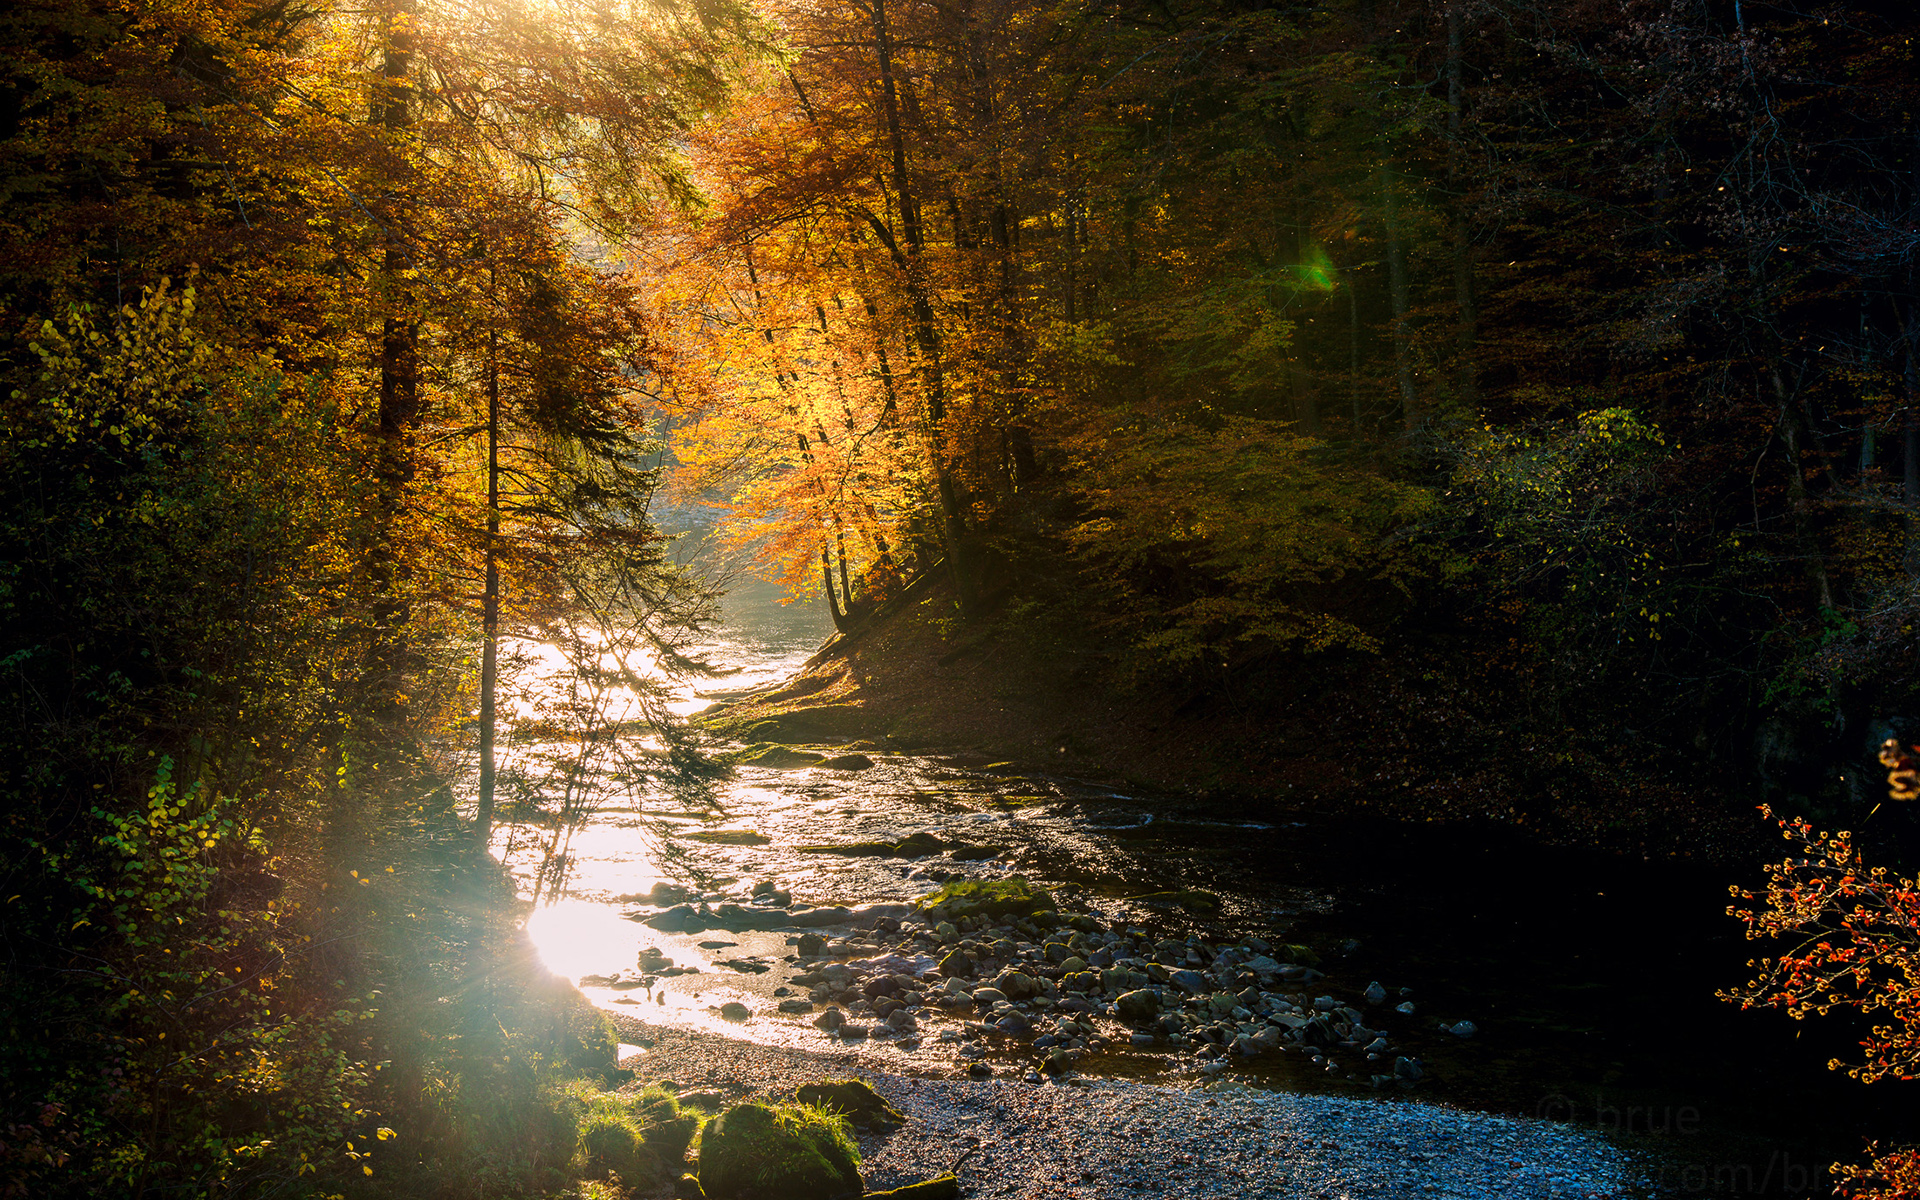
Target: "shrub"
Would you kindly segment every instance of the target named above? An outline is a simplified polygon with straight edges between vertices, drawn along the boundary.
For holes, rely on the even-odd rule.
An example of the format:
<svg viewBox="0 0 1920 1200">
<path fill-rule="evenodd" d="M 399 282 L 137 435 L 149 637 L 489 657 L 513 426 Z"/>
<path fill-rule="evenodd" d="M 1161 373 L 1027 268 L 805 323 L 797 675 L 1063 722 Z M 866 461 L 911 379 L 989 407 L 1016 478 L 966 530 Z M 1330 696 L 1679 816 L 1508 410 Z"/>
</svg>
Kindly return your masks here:
<svg viewBox="0 0 1920 1200">
<path fill-rule="evenodd" d="M 1759 977 L 1721 996 L 1744 1007 L 1780 1007 L 1796 1020 L 1841 1009 L 1854 1010 L 1872 1021 L 1861 1061 L 1850 1065 L 1836 1058 L 1828 1064 L 1865 1083 L 1920 1078 L 1920 883 L 1864 861 L 1850 832 L 1822 833 L 1800 818 L 1775 819 L 1793 850 L 1786 860 L 1768 866 L 1770 878 L 1764 895 L 1734 887 L 1731 894 L 1747 904 L 1764 899 L 1763 908 L 1729 906 L 1728 913 L 1746 923 L 1748 938 L 1799 939 L 1789 951 L 1758 961 Z M 1860 1200 L 1892 1200 L 1920 1193 L 1920 1147 L 1883 1150 L 1874 1145 L 1865 1164 L 1834 1164 L 1840 1192 Z M 1891 741 L 1882 752 L 1896 799 L 1911 788 L 1914 760 Z"/>
</svg>

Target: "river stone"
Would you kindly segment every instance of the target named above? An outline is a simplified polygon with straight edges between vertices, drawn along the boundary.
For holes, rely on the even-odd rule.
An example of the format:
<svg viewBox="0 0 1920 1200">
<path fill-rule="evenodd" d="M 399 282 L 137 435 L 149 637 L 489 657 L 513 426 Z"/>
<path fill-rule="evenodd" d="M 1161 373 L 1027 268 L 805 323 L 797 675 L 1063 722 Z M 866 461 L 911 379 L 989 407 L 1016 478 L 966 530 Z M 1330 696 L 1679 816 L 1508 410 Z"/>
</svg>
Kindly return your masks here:
<svg viewBox="0 0 1920 1200">
<path fill-rule="evenodd" d="M 894 845 L 894 854 L 905 857 L 920 857 L 940 853 L 945 846 L 945 842 L 936 835 L 928 831 L 922 831 L 912 834 Z"/>
<path fill-rule="evenodd" d="M 1115 1001 L 1116 1013 L 1121 1020 L 1131 1024 L 1142 1024 L 1153 1019 L 1159 1013 L 1161 1001 L 1157 993 L 1147 989 L 1138 989 L 1121 994 Z"/>
<path fill-rule="evenodd" d="M 942 958 L 936 968 L 941 975 L 952 978 L 966 978 L 972 976 L 975 968 L 972 959 L 962 950 L 956 949 Z"/>
<path fill-rule="evenodd" d="M 787 746 L 774 745 L 749 756 L 744 760 L 759 766 L 780 769 L 794 769 L 821 765 L 827 761 L 826 756 L 812 752 L 795 750 Z"/>
<path fill-rule="evenodd" d="M 917 1020 L 911 1012 L 904 1008 L 898 1008 L 887 1014 L 886 1019 L 888 1026 L 898 1033 L 907 1034 L 917 1032 L 918 1028 Z"/>
<path fill-rule="evenodd" d="M 1170 972 L 1168 981 L 1195 995 L 1211 990 L 1206 979 L 1198 970 L 1182 969 Z"/>
<path fill-rule="evenodd" d="M 1001 1032 L 1010 1036 L 1023 1037 L 1031 1033 L 1031 1022 L 1025 1014 L 1013 1011 L 998 1019 L 994 1024 Z"/>
<path fill-rule="evenodd" d="M 1006 852 L 1004 847 L 971 844 L 967 843 L 955 843 L 948 856 L 955 862 L 973 862 L 984 861 L 999 857 Z"/>
<path fill-rule="evenodd" d="M 1070 991 L 1083 993 L 1097 990 L 1100 985 L 1100 977 L 1091 971 L 1079 971 L 1070 974 L 1064 975 L 1060 981 L 1060 986 Z"/>
<path fill-rule="evenodd" d="M 1040 984 L 1031 976 L 1019 971 L 1010 969 L 1003 972 L 993 980 L 993 986 L 1013 1000 L 1029 999 L 1040 991 Z"/>
<path fill-rule="evenodd" d="M 1379 1005 L 1387 999 L 1387 993 L 1384 987 L 1377 980 L 1369 984 L 1364 993 L 1364 998 L 1369 1005 Z"/>
<path fill-rule="evenodd" d="M 817 1017 L 812 1023 L 818 1028 L 824 1031 L 831 1032 L 840 1028 L 845 1024 L 846 1018 L 844 1012 L 838 1008 L 828 1008 Z"/>
<path fill-rule="evenodd" d="M 787 1014 L 804 1014 L 812 1011 L 813 1005 L 812 1001 L 801 999 L 787 999 L 780 1001 L 777 1007 L 779 1012 Z"/>
<path fill-rule="evenodd" d="M 819 764 L 822 768 L 847 771 L 863 771 L 869 769 L 874 765 L 873 760 L 864 754 L 850 753 L 829 758 Z"/>
<path fill-rule="evenodd" d="M 1413 1015 L 1417 1009 L 1412 1001 L 1408 1001 L 1396 1006 L 1395 1011 L 1405 1015 Z"/>
<path fill-rule="evenodd" d="M 707 927 L 706 920 L 690 905 L 681 904 L 653 916 L 643 919 L 641 923 L 662 932 L 696 932 Z"/>
<path fill-rule="evenodd" d="M 1238 997 L 1232 993 L 1224 992 L 1217 992 L 1210 996 L 1207 1003 L 1214 1013 L 1223 1016 L 1230 1014 L 1239 1006 Z"/>
<path fill-rule="evenodd" d="M 1399 1057 L 1394 1060 L 1393 1071 L 1395 1078 L 1409 1082 L 1417 1081 L 1423 1077 L 1424 1073 L 1421 1063 L 1418 1059 Z"/>
<path fill-rule="evenodd" d="M 1086 960 L 1076 955 L 1068 957 L 1058 965 L 1064 974 L 1073 974 L 1088 971 L 1088 965 Z"/>
<path fill-rule="evenodd" d="M 862 1192 L 858 1154 L 842 1119 L 800 1109 L 777 1111 L 758 1104 L 739 1104 L 709 1123 L 701 1138 L 699 1181 L 709 1200 L 830 1200 Z"/>
<path fill-rule="evenodd" d="M 736 1001 L 727 1003 L 721 1006 L 719 1011 L 723 1018 L 735 1021 L 744 1021 L 752 1016 L 752 1010 L 746 1005 Z"/>
<path fill-rule="evenodd" d="M 1315 997 L 1311 1006 L 1318 1011 L 1325 1013 L 1333 1012 L 1338 1006 L 1337 1001 L 1330 996 Z"/>
<path fill-rule="evenodd" d="M 1446 1030 L 1458 1038 L 1466 1039 L 1473 1037 L 1479 1030 L 1476 1024 L 1468 1020 L 1463 1020 L 1449 1027 Z"/>
<path fill-rule="evenodd" d="M 1005 993 L 993 987 L 979 987 L 972 992 L 973 1003 L 982 1007 L 989 1007 L 994 1004 L 1006 1002 L 1008 998 Z"/>
</svg>

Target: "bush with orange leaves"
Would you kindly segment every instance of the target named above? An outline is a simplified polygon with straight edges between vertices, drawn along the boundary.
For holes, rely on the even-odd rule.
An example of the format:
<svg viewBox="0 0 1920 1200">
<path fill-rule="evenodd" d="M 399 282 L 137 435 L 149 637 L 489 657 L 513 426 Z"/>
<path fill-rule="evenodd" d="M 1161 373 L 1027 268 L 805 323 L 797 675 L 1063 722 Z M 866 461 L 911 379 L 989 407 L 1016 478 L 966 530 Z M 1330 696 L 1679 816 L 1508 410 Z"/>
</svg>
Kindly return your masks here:
<svg viewBox="0 0 1920 1200">
<path fill-rule="evenodd" d="M 1760 974 L 1743 988 L 1720 993 L 1743 1007 L 1784 1008 L 1795 1020 L 1840 1009 L 1854 1009 L 1874 1022 L 1861 1044 L 1866 1058 L 1852 1065 L 1835 1058 L 1828 1065 L 1866 1083 L 1920 1078 L 1920 883 L 1863 861 L 1850 833 L 1822 834 L 1801 818 L 1776 819 L 1793 850 L 1786 860 L 1768 866 L 1770 878 L 1764 895 L 1735 887 L 1730 892 L 1740 901 L 1765 900 L 1763 909 L 1730 906 L 1727 913 L 1747 923 L 1747 938 L 1798 939 L 1791 951 L 1750 963 Z M 1920 1195 L 1920 1147 L 1884 1149 L 1871 1143 L 1865 1164 L 1833 1164 L 1837 1193 L 1858 1200 L 1909 1200 Z M 1891 738 L 1880 750 L 1894 800 L 1920 797 L 1920 747 L 1903 748 Z"/>
</svg>

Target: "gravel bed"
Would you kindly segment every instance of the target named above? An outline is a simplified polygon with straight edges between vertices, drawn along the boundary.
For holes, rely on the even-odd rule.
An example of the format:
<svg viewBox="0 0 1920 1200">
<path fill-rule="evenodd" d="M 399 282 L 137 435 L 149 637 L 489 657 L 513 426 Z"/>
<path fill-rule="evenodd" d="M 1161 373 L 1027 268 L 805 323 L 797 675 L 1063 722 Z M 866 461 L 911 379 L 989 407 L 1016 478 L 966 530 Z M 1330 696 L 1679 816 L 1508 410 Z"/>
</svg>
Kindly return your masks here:
<svg viewBox="0 0 1920 1200">
<path fill-rule="evenodd" d="M 910 1118 L 905 1127 L 885 1135 L 860 1135 L 866 1185 L 877 1191 L 936 1175 L 955 1165 L 967 1197 L 1066 1198 L 1139 1197 L 1340 1200 L 1350 1197 L 1598 1198 L 1644 1195 L 1644 1185 L 1626 1153 L 1590 1132 L 1551 1123 L 1477 1114 L 1412 1101 L 1355 1099 L 1258 1091 L 1231 1084 L 1192 1089 L 1100 1078 L 1033 1084 L 1007 1077 L 977 1081 L 874 1069 L 870 1057 L 772 1047 L 694 1031 L 652 1026 L 618 1013 L 610 1014 L 623 1040 L 652 1046 L 642 1055 L 624 1060 L 643 1083 L 671 1079 L 685 1091 L 718 1090 L 726 1100 L 776 1097 L 814 1079 L 863 1078 Z"/>
</svg>

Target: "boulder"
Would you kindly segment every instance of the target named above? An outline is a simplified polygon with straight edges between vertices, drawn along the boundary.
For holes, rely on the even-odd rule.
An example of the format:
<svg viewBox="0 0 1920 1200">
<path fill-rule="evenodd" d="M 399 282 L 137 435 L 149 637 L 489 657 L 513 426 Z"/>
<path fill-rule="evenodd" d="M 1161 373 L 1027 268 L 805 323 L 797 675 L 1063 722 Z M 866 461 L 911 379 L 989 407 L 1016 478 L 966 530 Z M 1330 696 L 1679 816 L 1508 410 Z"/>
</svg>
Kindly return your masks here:
<svg viewBox="0 0 1920 1200">
<path fill-rule="evenodd" d="M 1138 989 L 1120 995 L 1115 1001 L 1116 1013 L 1121 1020 L 1131 1024 L 1144 1024 L 1158 1015 L 1161 1001 L 1158 993 L 1148 989 Z"/>
<path fill-rule="evenodd" d="M 740 1104 L 728 1110 L 708 1125 L 700 1142 L 699 1182 L 709 1200 L 835 1200 L 860 1194 L 863 1186 L 858 1172 L 859 1154 L 843 1118 L 815 1107 L 785 1106 L 775 1109 L 759 1104 Z"/>
<path fill-rule="evenodd" d="M 814 1106 L 845 1117 L 855 1126 L 883 1129 L 895 1128 L 906 1123 L 907 1117 L 892 1106 L 867 1083 L 856 1078 L 801 1085 L 796 1094 L 796 1102 Z"/>
<path fill-rule="evenodd" d="M 818 764 L 823 768 L 846 771 L 863 771 L 871 768 L 874 764 L 872 759 L 865 754 L 850 753 L 829 758 Z"/>
</svg>

